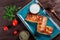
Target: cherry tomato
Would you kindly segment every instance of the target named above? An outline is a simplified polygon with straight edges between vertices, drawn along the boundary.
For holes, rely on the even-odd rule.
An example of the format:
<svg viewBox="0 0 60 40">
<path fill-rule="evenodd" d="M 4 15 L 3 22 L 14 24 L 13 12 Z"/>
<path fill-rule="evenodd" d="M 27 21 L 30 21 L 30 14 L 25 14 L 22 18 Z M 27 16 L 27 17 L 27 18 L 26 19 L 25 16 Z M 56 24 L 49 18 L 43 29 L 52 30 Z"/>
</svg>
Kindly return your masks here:
<svg viewBox="0 0 60 40">
<path fill-rule="evenodd" d="M 4 26 L 4 31 L 7 31 L 8 29 L 8 27 L 6 26 Z"/>
<path fill-rule="evenodd" d="M 15 18 L 13 21 L 13 26 L 17 26 L 18 24 L 18 22 Z"/>
<path fill-rule="evenodd" d="M 18 31 L 16 29 L 14 32 L 14 35 L 17 35 L 18 33 Z"/>
</svg>

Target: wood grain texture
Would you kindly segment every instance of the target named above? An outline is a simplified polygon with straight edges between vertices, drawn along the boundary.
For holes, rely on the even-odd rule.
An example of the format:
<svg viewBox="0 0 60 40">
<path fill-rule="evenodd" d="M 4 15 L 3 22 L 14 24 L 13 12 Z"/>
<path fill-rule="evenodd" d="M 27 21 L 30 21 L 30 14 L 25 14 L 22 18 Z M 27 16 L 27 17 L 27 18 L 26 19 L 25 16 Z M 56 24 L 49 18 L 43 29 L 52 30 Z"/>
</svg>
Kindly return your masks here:
<svg viewBox="0 0 60 40">
<path fill-rule="evenodd" d="M 18 35 L 16 36 L 13 35 L 13 31 L 18 29 L 20 33 L 22 30 L 27 30 L 28 31 L 24 25 L 19 19 L 16 15 L 17 20 L 18 18 L 19 24 L 17 27 L 14 27 L 10 24 L 12 24 L 12 22 L 7 20 L 3 18 L 4 13 L 3 10 L 4 12 L 4 7 L 8 6 L 9 5 L 16 5 L 17 7 L 21 7 L 22 8 L 32 0 L 0 0 L 0 40 L 19 40 Z M 4 25 L 8 25 L 10 27 L 8 31 L 4 31 L 3 28 Z M 29 39 L 30 40 L 35 40 L 32 35 L 31 35 Z M 55 39 L 57 38 L 53 39 L 53 40 L 57 39 L 56 40 L 60 38 Z M 54 17 L 53 16 L 53 18 L 54 18 Z M 58 37 L 59 37 L 59 36 L 58 35 Z"/>
<path fill-rule="evenodd" d="M 27 29 L 17 16 L 16 17 L 19 22 L 19 24 L 15 27 L 12 26 L 12 21 L 7 20 L 3 18 L 4 12 L 4 8 L 9 5 L 16 5 L 17 7 L 21 7 L 22 8 L 30 2 L 33 0 L 0 0 L 0 40 L 19 40 L 18 35 L 17 36 L 13 35 L 13 31 L 15 30 L 19 30 L 19 32 L 23 31 L 24 30 L 29 31 Z M 9 29 L 8 31 L 4 31 L 3 28 L 4 25 L 6 25 L 10 28 Z M 31 33 L 30 32 L 30 36 L 29 40 L 35 40 Z M 15 12 L 14 14 L 16 14 Z"/>
<path fill-rule="evenodd" d="M 60 28 L 60 0 L 39 0 L 39 1 L 46 10 L 48 13 L 47 14 L 55 21 L 53 22 L 57 22 L 56 23 Z M 55 14 L 54 16 L 52 12 L 51 14 L 51 9 L 54 9 L 56 13 L 57 14 L 53 13 Z"/>
</svg>

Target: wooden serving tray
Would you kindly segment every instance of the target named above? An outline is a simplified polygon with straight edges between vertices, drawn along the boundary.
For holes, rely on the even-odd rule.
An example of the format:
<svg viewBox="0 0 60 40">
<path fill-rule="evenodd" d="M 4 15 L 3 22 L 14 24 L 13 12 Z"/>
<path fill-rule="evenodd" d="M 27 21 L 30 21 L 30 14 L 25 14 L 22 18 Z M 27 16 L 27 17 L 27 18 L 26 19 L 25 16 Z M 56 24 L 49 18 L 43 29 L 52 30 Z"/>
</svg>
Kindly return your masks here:
<svg viewBox="0 0 60 40">
<path fill-rule="evenodd" d="M 17 12 L 17 15 L 24 24 L 29 31 L 33 34 L 36 40 L 48 40 L 52 39 L 58 35 L 60 31 L 59 31 L 54 23 L 55 22 L 51 22 L 54 20 L 50 20 L 52 19 L 46 15 L 45 14 L 47 13 L 42 11 L 45 10 L 41 8 L 40 12 L 37 14 L 45 16 L 48 18 L 47 25 L 51 26 L 53 28 L 53 32 L 50 36 L 46 35 L 40 33 L 40 34 L 36 31 L 37 25 L 37 23 L 30 22 L 26 21 L 26 17 L 27 15 L 30 11 L 29 12 L 30 5 L 34 4 L 35 3 L 36 5 L 36 2 L 33 1 L 31 2 L 24 7 L 20 10 Z"/>
</svg>

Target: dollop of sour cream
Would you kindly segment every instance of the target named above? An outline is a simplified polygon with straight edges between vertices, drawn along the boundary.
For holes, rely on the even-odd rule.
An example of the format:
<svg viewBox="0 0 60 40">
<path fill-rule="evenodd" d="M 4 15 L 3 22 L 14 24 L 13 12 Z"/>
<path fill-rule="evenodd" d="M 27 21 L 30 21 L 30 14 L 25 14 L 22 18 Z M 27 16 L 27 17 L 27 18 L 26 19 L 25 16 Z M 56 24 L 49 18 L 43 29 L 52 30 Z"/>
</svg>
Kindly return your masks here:
<svg viewBox="0 0 60 40">
<path fill-rule="evenodd" d="M 40 6 L 37 4 L 32 4 L 30 7 L 30 12 L 34 14 L 37 14 L 40 10 Z"/>
</svg>

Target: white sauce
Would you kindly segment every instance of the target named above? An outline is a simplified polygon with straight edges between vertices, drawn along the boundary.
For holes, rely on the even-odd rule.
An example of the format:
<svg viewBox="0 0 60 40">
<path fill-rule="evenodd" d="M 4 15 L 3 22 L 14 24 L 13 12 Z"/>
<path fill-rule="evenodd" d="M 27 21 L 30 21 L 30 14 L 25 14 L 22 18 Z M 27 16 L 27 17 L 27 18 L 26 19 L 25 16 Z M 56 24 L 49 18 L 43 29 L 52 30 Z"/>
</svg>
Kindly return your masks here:
<svg viewBox="0 0 60 40">
<path fill-rule="evenodd" d="M 32 4 L 30 7 L 30 12 L 34 14 L 37 14 L 40 10 L 40 6 L 37 4 Z"/>
</svg>

